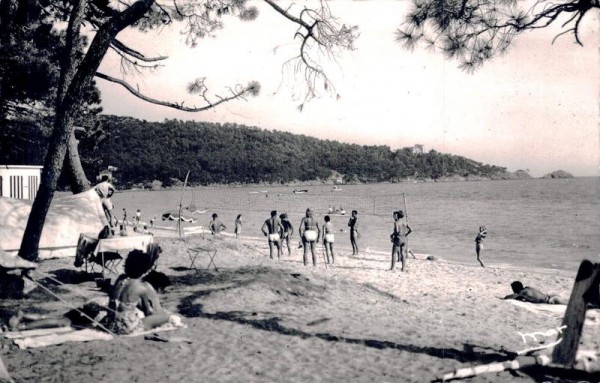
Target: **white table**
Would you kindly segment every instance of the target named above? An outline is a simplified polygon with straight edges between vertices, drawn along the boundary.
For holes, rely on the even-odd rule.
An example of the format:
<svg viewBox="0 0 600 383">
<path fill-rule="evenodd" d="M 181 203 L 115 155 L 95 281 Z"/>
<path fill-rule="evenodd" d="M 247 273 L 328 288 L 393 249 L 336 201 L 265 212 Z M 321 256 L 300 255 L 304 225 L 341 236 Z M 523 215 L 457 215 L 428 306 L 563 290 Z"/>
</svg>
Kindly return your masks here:
<svg viewBox="0 0 600 383">
<path fill-rule="evenodd" d="M 101 255 L 102 277 L 104 277 L 104 270 L 106 266 L 106 262 L 111 262 L 111 260 L 105 261 L 104 253 L 109 252 L 114 252 L 120 255 L 121 250 L 122 251 L 141 250 L 146 251 L 149 244 L 153 242 L 153 236 L 144 234 L 127 236 L 117 236 L 98 240 L 92 235 L 82 234 L 91 240 L 99 241 L 91 254 L 93 256 Z M 120 259 L 113 267 L 109 267 L 109 271 L 112 271 L 120 263 Z M 87 261 L 89 257 L 86 257 L 86 272 L 87 270 Z M 123 258 L 121 255 L 121 261 Z"/>
</svg>

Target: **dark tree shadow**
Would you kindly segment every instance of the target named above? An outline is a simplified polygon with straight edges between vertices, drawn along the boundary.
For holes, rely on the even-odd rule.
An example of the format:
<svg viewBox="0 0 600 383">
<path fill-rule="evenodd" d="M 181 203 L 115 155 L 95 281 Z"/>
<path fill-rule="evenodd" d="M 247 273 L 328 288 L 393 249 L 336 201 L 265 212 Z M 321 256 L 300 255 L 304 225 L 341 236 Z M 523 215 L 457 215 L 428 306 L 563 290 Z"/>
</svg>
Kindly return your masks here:
<svg viewBox="0 0 600 383">
<path fill-rule="evenodd" d="M 50 272 L 47 274 L 51 274 L 53 278 L 59 281 L 64 284 L 79 284 L 93 281 L 98 278 L 101 278 L 102 276 L 100 272 L 86 272 L 82 270 L 64 269 L 58 269 Z M 41 283 L 48 284 L 56 284 L 56 282 L 48 278 L 41 279 Z"/>
<path fill-rule="evenodd" d="M 567 383 L 599 382 L 600 382 L 600 371 L 588 372 L 568 368 L 544 366 L 531 366 L 519 370 L 519 372 L 526 374 L 538 382 Z"/>
<path fill-rule="evenodd" d="M 260 330 L 274 332 L 284 335 L 295 336 L 305 339 L 316 338 L 331 342 L 343 342 L 349 344 L 354 344 L 377 349 L 393 349 L 420 354 L 424 354 L 443 359 L 453 359 L 463 363 L 468 362 L 489 363 L 508 360 L 516 355 L 504 350 L 498 350 L 465 343 L 462 350 L 451 348 L 442 348 L 398 343 L 390 341 L 375 339 L 365 339 L 340 336 L 327 333 L 311 333 L 281 325 L 281 318 L 275 316 L 264 319 L 255 319 L 251 317 L 257 313 L 239 312 L 241 311 L 207 313 L 203 311 L 203 304 L 195 303 L 200 298 L 218 290 L 198 291 L 181 299 L 178 308 L 179 313 L 187 317 L 194 317 L 228 321 L 244 325 L 248 325 Z M 251 280 L 238 281 L 235 285 L 226 287 L 220 290 L 236 288 L 252 282 Z"/>
<path fill-rule="evenodd" d="M 331 267 L 333 269 L 350 269 L 369 270 L 379 271 L 386 270 L 383 268 L 363 267 L 355 266 L 340 266 L 335 264 L 328 266 Z"/>
</svg>

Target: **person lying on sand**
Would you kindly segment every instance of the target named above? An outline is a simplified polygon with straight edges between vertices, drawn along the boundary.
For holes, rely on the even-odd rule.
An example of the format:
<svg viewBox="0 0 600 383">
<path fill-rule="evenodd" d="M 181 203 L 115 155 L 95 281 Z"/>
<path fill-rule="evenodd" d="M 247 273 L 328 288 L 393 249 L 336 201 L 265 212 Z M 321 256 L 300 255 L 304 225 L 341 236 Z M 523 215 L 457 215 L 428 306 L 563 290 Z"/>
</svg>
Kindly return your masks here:
<svg viewBox="0 0 600 383">
<path fill-rule="evenodd" d="M 539 290 L 532 287 L 524 287 L 520 281 L 515 281 L 511 283 L 511 287 L 514 293 L 506 296 L 502 299 L 513 299 L 533 303 L 563 304 L 567 304 L 569 300 L 565 300 L 556 295 L 544 294 Z"/>
<path fill-rule="evenodd" d="M 123 335 L 138 331 L 146 331 L 167 323 L 177 326 L 181 326 L 181 318 L 176 315 L 171 315 L 162 308 L 156 292 L 150 283 L 142 279 L 151 271 L 157 258 L 155 254 L 146 253 L 139 250 L 133 250 L 128 255 L 124 266 L 125 274 L 119 276 L 110 292 L 108 309 L 95 302 L 91 302 L 80 308 L 71 310 L 62 316 L 50 315 L 28 314 L 20 310 L 8 320 L 8 329 L 15 331 L 72 326 L 77 327 L 98 326 L 103 329 Z"/>
<path fill-rule="evenodd" d="M 8 320 L 7 326 L 9 331 L 18 331 L 53 328 L 73 326 L 74 327 L 89 327 L 99 324 L 102 319 L 106 317 L 107 313 L 107 309 L 95 302 L 89 302 L 79 308 L 73 309 L 62 315 L 29 313 L 20 310 Z"/>
</svg>

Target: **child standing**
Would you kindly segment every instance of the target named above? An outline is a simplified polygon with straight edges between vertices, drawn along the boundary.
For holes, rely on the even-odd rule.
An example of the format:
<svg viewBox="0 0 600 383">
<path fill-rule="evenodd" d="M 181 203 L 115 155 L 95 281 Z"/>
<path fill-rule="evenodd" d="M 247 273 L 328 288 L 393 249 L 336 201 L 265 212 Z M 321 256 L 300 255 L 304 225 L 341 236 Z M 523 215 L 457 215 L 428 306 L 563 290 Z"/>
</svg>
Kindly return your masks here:
<svg viewBox="0 0 600 383">
<path fill-rule="evenodd" d="M 350 239 L 352 247 L 353 252 L 352 255 L 358 255 L 359 250 L 358 249 L 357 240 L 360 236 L 358 232 L 358 225 L 357 210 L 352 210 L 351 217 L 349 220 L 348 225 L 350 228 Z"/>
<path fill-rule="evenodd" d="M 234 231 L 237 239 L 241 233 L 242 229 L 242 214 L 239 214 L 236 219 L 235 222 L 235 227 Z"/>
<path fill-rule="evenodd" d="M 480 226 L 479 228 L 479 232 L 476 237 L 475 240 L 476 248 L 475 246 L 476 251 L 477 259 L 481 266 L 485 267 L 480 258 L 482 252 L 484 248 L 482 243 L 487 233 L 485 226 Z"/>
</svg>

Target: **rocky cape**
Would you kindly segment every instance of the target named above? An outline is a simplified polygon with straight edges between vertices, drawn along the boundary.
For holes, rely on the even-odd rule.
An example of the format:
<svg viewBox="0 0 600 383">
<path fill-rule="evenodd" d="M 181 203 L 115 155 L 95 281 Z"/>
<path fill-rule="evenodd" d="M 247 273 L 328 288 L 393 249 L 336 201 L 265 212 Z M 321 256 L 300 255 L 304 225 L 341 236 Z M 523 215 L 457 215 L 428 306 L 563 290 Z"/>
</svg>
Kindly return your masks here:
<svg viewBox="0 0 600 383">
<path fill-rule="evenodd" d="M 574 176 L 570 173 L 563 170 L 557 170 L 540 177 L 543 179 L 557 179 L 574 178 Z"/>
</svg>

